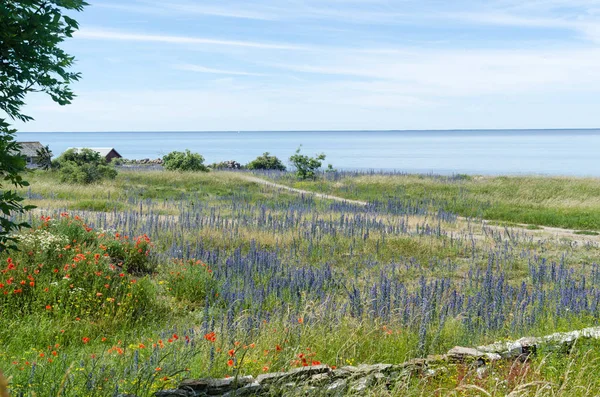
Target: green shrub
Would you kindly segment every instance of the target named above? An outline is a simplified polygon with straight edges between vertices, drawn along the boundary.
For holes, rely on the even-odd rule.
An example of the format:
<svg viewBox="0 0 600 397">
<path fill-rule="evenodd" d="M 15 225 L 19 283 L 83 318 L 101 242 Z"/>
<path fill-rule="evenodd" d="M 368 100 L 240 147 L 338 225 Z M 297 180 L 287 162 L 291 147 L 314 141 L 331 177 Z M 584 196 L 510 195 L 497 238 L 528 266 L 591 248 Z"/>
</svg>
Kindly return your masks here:
<svg viewBox="0 0 600 397">
<path fill-rule="evenodd" d="M 275 156 L 270 156 L 269 152 L 265 152 L 263 155 L 258 157 L 249 163 L 247 164 L 247 168 L 251 170 L 274 170 L 285 171 L 286 169 L 285 165 Z"/>
<path fill-rule="evenodd" d="M 299 178 L 303 180 L 308 179 L 314 179 L 316 172 L 322 165 L 322 161 L 324 161 L 326 157 L 323 153 L 316 155 L 316 157 L 309 157 L 309 156 L 300 154 L 300 148 L 298 148 L 294 155 L 293 155 L 288 159 L 292 163 L 296 170 L 296 174 Z"/>
<path fill-rule="evenodd" d="M 63 153 L 52 165 L 58 170 L 61 182 L 81 184 L 91 184 L 106 179 L 113 179 L 117 176 L 117 172 L 115 168 L 107 164 L 100 154 L 90 149 L 85 148 L 80 150 L 70 149 Z"/>
<path fill-rule="evenodd" d="M 192 153 L 187 148 L 185 152 L 173 151 L 163 157 L 163 165 L 166 170 L 189 171 L 198 171 L 207 172 L 210 170 L 204 164 L 204 160 L 203 156 L 197 153 Z"/>
<path fill-rule="evenodd" d="M 109 241 L 106 245 L 106 250 L 113 262 L 122 267 L 127 272 L 136 274 L 145 273 L 151 273 L 156 269 L 150 258 L 150 251 L 153 246 L 148 236 L 146 235 L 139 236 L 132 240 L 127 236 L 123 236 L 117 233 L 114 239 Z"/>
<path fill-rule="evenodd" d="M 216 298 L 217 282 L 213 276 L 212 270 L 205 264 L 198 260 L 190 260 L 186 261 L 182 260 L 174 260 L 173 266 L 170 270 L 167 277 L 168 289 L 169 294 L 179 299 L 201 305 L 205 305 L 207 294 L 212 298 Z"/>
</svg>

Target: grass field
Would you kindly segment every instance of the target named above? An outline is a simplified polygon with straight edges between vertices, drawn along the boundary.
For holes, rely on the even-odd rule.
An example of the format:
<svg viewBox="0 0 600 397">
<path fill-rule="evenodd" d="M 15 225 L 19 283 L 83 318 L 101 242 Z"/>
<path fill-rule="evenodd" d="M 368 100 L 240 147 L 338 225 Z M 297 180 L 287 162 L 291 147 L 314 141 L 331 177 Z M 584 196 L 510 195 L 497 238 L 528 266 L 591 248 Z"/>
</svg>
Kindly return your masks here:
<svg viewBox="0 0 600 397">
<path fill-rule="evenodd" d="M 465 217 L 478 217 L 491 220 L 585 230 L 600 230 L 600 180 L 588 178 L 544 177 L 523 176 L 497 177 L 456 175 L 452 177 L 417 175 L 394 175 L 342 173 L 331 175 L 324 174 L 326 178 L 314 181 L 299 181 L 290 174 L 271 174 L 279 182 L 298 188 L 326 193 L 346 198 L 370 201 L 404 200 L 413 201 L 418 204 L 440 207 Z"/>
<path fill-rule="evenodd" d="M 318 363 L 340 366 L 364 363 L 400 363 L 408 359 L 443 352 L 456 345 L 469 346 L 596 325 L 600 316 L 600 248 L 593 230 L 600 230 L 600 181 L 591 179 L 436 177 L 372 175 L 338 175 L 314 182 L 295 182 L 287 176 L 270 177 L 296 187 L 371 201 L 368 207 L 318 199 L 246 181 L 241 173 L 188 174 L 159 171 L 122 171 L 116 180 L 86 187 L 61 184 L 52 173 L 38 172 L 30 176 L 31 187 L 21 192 L 38 208 L 30 214 L 31 230 L 22 231 L 19 252 L 0 255 L 0 368 L 8 378 L 12 396 L 112 396 L 124 392 L 146 397 L 187 377 L 251 375 Z M 495 367 L 484 379 L 453 369 L 442 377 L 415 379 L 392 390 L 371 390 L 372 395 L 509 395 L 597 395 L 600 391 L 597 378 L 598 358 L 596 342 L 576 346 L 570 355 L 542 351 L 529 363 Z M 587 233 L 570 238 L 532 237 L 537 231 L 516 228 L 509 222 L 572 228 Z M 493 229 L 455 215 L 493 219 L 502 227 Z"/>
</svg>

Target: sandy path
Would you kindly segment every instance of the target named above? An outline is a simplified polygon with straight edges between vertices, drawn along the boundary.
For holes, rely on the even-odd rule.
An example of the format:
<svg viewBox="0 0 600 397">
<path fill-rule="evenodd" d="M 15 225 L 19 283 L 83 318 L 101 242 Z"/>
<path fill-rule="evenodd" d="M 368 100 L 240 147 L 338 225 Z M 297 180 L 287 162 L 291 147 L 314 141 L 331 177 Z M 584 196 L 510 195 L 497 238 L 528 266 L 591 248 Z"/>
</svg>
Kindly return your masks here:
<svg viewBox="0 0 600 397">
<path fill-rule="evenodd" d="M 494 222 L 489 220 L 481 220 L 482 225 L 488 228 L 500 231 L 517 229 L 521 232 L 525 232 L 539 239 L 550 237 L 559 239 L 563 238 L 567 238 L 575 242 L 584 244 L 588 242 L 596 242 L 600 241 L 600 236 L 594 236 L 578 235 L 574 234 L 574 230 L 561 228 L 542 226 L 538 226 L 542 229 L 532 230 L 526 228 L 530 225 L 522 224 L 506 228 L 502 226 L 490 225 L 489 222 Z M 295 188 L 273 182 L 251 175 L 239 173 L 234 174 L 248 181 L 264 185 L 272 188 L 284 190 L 300 194 L 311 195 L 318 198 L 366 206 L 368 203 L 364 201 L 348 199 L 342 197 Z M 458 215 L 458 219 L 464 221 L 469 221 L 469 219 Z M 471 222 L 475 221 L 471 218 Z"/>
</svg>

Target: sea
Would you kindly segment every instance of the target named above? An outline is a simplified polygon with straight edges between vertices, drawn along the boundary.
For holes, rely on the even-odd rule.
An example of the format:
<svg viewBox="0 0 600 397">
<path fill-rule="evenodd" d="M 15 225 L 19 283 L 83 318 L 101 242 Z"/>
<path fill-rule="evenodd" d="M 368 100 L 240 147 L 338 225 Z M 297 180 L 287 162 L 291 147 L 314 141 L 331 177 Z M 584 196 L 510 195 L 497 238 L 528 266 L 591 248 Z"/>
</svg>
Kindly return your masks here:
<svg viewBox="0 0 600 397">
<path fill-rule="evenodd" d="M 563 129 L 559 130 L 455 130 L 415 131 L 265 131 L 191 132 L 19 132 L 16 137 L 20 141 L 39 141 L 44 145 L 49 145 L 55 156 L 70 147 L 113 147 L 126 159 L 155 159 L 175 150 L 182 151 L 186 149 L 202 154 L 207 164 L 233 159 L 243 165 L 266 151 L 286 161 L 299 147 L 302 153 L 310 155 L 323 153 L 327 156 L 323 166 L 330 164 L 337 170 L 376 170 L 447 175 L 456 174 L 505 175 L 552 175 L 600 177 L 600 129 Z"/>
</svg>

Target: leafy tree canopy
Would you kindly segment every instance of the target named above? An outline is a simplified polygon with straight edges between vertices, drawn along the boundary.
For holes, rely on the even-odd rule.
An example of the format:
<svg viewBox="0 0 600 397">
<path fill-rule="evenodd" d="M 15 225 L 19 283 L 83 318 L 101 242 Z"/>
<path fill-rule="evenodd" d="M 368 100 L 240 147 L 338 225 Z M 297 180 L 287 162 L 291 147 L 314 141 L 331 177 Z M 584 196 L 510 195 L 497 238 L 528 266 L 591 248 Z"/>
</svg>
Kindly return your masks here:
<svg viewBox="0 0 600 397">
<path fill-rule="evenodd" d="M 37 92 L 48 94 L 55 102 L 61 105 L 69 104 L 75 96 L 68 85 L 80 78 L 80 74 L 68 71 L 74 62 L 74 58 L 63 51 L 59 46 L 65 39 L 71 37 L 78 27 L 77 21 L 64 14 L 68 11 L 80 11 L 88 4 L 82 0 L 0 0 L 0 212 L 0 251 L 14 246 L 10 234 L 24 225 L 13 222 L 9 215 L 16 213 L 22 213 L 33 207 L 22 205 L 23 198 L 13 191 L 6 189 L 5 185 L 16 188 L 28 185 L 21 175 L 26 169 L 26 163 L 14 138 L 15 130 L 10 128 L 9 120 L 29 121 L 33 119 L 21 111 L 28 93 Z"/>
<path fill-rule="evenodd" d="M 68 71 L 74 62 L 74 58 L 66 53 L 58 46 L 78 29 L 78 22 L 63 13 L 67 10 L 81 11 L 87 3 L 82 0 L 1 0 L 0 5 L 0 110 L 4 111 L 10 118 L 28 122 L 33 118 L 22 113 L 22 109 L 26 95 L 31 92 L 44 92 L 60 105 L 69 104 L 75 96 L 68 85 L 80 78 L 80 74 Z"/>
</svg>

